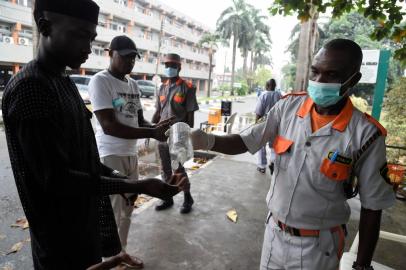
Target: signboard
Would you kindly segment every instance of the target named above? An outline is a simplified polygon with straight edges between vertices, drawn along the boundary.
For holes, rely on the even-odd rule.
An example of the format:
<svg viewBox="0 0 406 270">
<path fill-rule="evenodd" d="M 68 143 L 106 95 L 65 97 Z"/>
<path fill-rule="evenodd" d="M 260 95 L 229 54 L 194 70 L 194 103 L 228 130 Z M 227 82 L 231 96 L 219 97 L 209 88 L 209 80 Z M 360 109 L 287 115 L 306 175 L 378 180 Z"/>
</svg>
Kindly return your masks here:
<svg viewBox="0 0 406 270">
<path fill-rule="evenodd" d="M 360 83 L 362 83 L 375 84 L 377 79 L 378 67 L 380 54 L 380 50 L 363 50 L 363 59 L 361 67 L 362 79 L 361 77 Z"/>
</svg>

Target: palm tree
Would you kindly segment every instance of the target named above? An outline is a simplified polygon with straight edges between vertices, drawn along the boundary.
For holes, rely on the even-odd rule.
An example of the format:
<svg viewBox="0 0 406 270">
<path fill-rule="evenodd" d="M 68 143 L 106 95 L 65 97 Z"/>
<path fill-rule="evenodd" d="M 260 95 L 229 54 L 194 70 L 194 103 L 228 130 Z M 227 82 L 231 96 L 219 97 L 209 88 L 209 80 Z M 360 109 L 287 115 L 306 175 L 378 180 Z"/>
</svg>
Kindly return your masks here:
<svg viewBox="0 0 406 270">
<path fill-rule="evenodd" d="M 271 48 L 271 41 L 267 39 L 264 35 L 256 35 L 253 48 L 251 52 L 251 71 L 254 72 L 257 68 L 258 65 L 269 65 L 272 63 L 270 55 L 268 53 L 270 52 Z"/>
<path fill-rule="evenodd" d="M 254 30 L 253 34 L 251 38 L 252 42 L 252 45 L 250 49 L 251 53 L 251 72 L 254 72 L 256 68 L 255 62 L 259 62 L 254 60 L 259 57 L 264 55 L 264 53 L 269 52 L 271 48 L 271 38 L 269 33 L 270 29 L 268 25 L 264 21 L 267 17 L 259 14 L 261 10 L 251 7 L 250 11 L 250 15 L 252 19 L 253 23 Z M 261 64 L 268 64 L 266 60 Z M 255 69 L 253 69 L 254 67 L 255 65 Z"/>
<path fill-rule="evenodd" d="M 231 91 L 231 95 L 234 95 L 234 86 L 235 64 L 237 45 L 239 41 L 244 35 L 248 35 L 252 28 L 252 24 L 247 6 L 244 0 L 233 0 L 233 5 L 224 10 L 221 14 L 217 22 L 217 31 L 222 38 L 229 40 L 233 39 L 233 43 L 232 47 L 233 49 L 232 64 Z"/>
<path fill-rule="evenodd" d="M 198 44 L 201 47 L 205 46 L 208 47 L 209 51 L 209 81 L 207 93 L 207 97 L 210 97 L 211 87 L 211 79 L 213 67 L 213 56 L 215 52 L 215 51 L 218 47 L 218 43 L 220 43 L 224 45 L 225 41 L 221 38 L 219 33 L 206 33 L 201 39 Z"/>
</svg>

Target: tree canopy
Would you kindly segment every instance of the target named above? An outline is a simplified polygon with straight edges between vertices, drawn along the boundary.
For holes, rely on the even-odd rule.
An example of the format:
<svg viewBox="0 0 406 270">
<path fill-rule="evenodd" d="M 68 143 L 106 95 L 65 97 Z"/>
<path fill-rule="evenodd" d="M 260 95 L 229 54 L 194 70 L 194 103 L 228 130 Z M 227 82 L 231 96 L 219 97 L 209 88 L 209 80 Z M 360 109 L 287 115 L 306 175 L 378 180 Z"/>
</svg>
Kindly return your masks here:
<svg viewBox="0 0 406 270">
<path fill-rule="evenodd" d="M 320 0 L 314 0 L 310 1 L 304 0 L 289 1 L 283 0 L 275 0 L 273 4 L 269 9 L 273 15 L 279 14 L 290 15 L 294 12 L 298 13 L 298 18 L 302 21 L 307 21 L 316 12 L 322 13 L 331 12 L 333 18 L 337 18 L 344 14 L 354 10 L 371 21 L 373 28 L 370 34 L 371 39 L 379 41 L 386 38 L 392 40 L 396 46 L 395 57 L 406 66 L 406 23 L 405 19 L 406 12 L 404 8 L 405 4 L 405 0 L 373 0 L 369 1 L 361 0 L 334 0 L 330 1 Z"/>
<path fill-rule="evenodd" d="M 373 22 L 369 20 L 362 15 L 354 11 L 352 11 L 338 18 L 332 18 L 323 25 L 318 24 L 319 38 L 316 47 L 316 51 L 329 40 L 336 38 L 347 38 L 355 41 L 364 49 L 388 49 L 393 52 L 397 48 L 395 43 L 389 39 L 384 39 L 379 41 L 373 40 L 370 36 L 374 29 Z M 300 24 L 297 24 L 292 31 L 290 42 L 286 51 L 291 53 L 291 63 L 295 63 L 299 40 Z M 388 74 L 388 83 L 390 87 L 398 78 L 403 73 L 398 60 L 394 60 L 390 62 L 390 66 Z M 372 96 L 374 89 L 374 84 L 358 84 L 355 88 L 356 94 L 368 100 L 369 103 L 372 103 Z M 288 89 L 293 88 L 295 73 L 294 65 L 288 64 L 282 71 L 284 74 L 286 82 L 284 86 Z"/>
</svg>

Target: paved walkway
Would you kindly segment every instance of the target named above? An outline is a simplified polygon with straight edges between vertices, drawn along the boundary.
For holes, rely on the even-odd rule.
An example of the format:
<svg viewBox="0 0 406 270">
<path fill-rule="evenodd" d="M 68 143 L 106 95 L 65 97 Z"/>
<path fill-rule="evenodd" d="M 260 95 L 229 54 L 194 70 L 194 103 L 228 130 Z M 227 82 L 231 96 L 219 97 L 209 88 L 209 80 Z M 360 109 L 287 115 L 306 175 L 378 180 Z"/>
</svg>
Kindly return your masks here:
<svg viewBox="0 0 406 270">
<path fill-rule="evenodd" d="M 141 257 L 144 261 L 146 269 L 178 270 L 182 269 L 229 270 L 245 270 L 258 268 L 262 243 L 266 211 L 265 196 L 270 184 L 270 178 L 257 173 L 255 165 L 223 158 L 216 158 L 212 163 L 191 177 L 192 191 L 195 200 L 194 211 L 188 215 L 181 215 L 178 208 L 183 201 L 183 195 L 178 195 L 175 199 L 175 207 L 169 210 L 157 213 L 152 206 L 133 218 L 133 223 L 129 238 L 128 252 Z M 226 212 L 231 209 L 236 209 L 238 216 L 237 224 L 226 219 Z"/>
</svg>

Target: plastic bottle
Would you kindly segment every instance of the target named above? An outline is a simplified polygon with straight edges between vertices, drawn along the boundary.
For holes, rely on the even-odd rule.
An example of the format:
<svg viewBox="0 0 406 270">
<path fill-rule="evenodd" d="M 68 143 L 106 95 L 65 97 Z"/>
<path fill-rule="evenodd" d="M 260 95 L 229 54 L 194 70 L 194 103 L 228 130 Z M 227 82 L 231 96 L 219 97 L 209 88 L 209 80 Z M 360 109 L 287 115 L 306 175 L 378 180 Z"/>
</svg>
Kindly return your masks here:
<svg viewBox="0 0 406 270">
<path fill-rule="evenodd" d="M 190 135 L 191 131 L 190 127 L 186 123 L 178 122 L 171 126 L 169 133 L 169 148 L 172 168 L 175 170 L 180 166 L 183 166 L 185 162 L 193 157 L 193 148 Z"/>
</svg>

